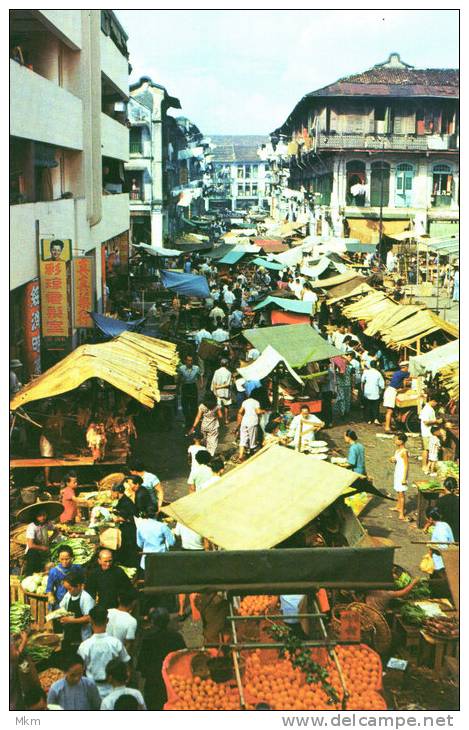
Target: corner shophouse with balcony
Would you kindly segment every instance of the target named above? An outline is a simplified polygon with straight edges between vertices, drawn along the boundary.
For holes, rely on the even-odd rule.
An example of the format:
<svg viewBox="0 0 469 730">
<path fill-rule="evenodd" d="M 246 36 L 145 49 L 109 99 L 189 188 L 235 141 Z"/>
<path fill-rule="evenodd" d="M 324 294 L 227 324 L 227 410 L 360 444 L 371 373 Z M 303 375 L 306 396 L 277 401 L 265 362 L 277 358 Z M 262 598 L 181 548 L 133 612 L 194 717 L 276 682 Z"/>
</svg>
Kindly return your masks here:
<svg viewBox="0 0 469 730">
<path fill-rule="evenodd" d="M 274 144 L 281 140 L 286 141 L 290 178 L 288 187 L 314 193 L 315 209 L 331 221 L 337 235 L 347 234 L 365 243 L 378 241 L 380 212 L 382 208 L 383 233 L 390 235 L 415 227 L 418 232 L 439 236 L 457 235 L 459 231 L 459 122 L 458 118 L 459 74 L 458 69 L 416 69 L 402 61 L 397 53 L 392 53 L 388 60 L 362 73 L 351 75 L 303 97 L 283 125 L 270 136 Z"/>
<path fill-rule="evenodd" d="M 39 249 L 41 239 L 71 239 L 73 257 L 84 256 L 91 258 L 92 308 L 102 312 L 106 307 L 106 256 L 119 248 L 121 262 L 125 262 L 128 251 L 129 210 L 128 195 L 123 192 L 123 164 L 128 158 L 129 134 L 126 119 L 129 67 L 125 33 L 112 10 L 12 10 L 10 16 L 10 297 L 12 357 L 18 357 L 24 364 L 24 379 L 41 369 L 41 347 L 43 368 L 66 353 L 86 336 L 86 332 L 75 327 L 72 296 L 73 286 L 69 285 L 68 311 L 68 335 L 58 344 L 43 340 L 39 326 L 31 334 L 27 313 L 32 297 L 39 303 Z M 39 311 L 35 311 L 34 324 L 38 325 L 42 312 L 39 304 Z"/>
</svg>

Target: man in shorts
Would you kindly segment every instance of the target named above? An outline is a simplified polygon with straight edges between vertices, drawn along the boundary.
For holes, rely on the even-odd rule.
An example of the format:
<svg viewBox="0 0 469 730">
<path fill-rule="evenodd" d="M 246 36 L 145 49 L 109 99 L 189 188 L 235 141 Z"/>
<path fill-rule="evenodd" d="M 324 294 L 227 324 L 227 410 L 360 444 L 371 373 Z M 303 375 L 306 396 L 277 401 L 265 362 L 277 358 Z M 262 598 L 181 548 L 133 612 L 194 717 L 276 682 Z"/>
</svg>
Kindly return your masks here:
<svg viewBox="0 0 469 730">
<path fill-rule="evenodd" d="M 384 392 L 383 399 L 383 406 L 386 410 L 384 429 L 386 433 L 391 433 L 392 429 L 391 430 L 392 417 L 396 403 L 396 398 L 399 390 L 403 389 L 404 384 L 409 378 L 409 365 L 408 361 L 403 361 L 399 363 L 399 370 L 394 372 L 389 383 Z"/>
<path fill-rule="evenodd" d="M 217 399 L 217 405 L 222 408 L 225 426 L 229 424 L 229 407 L 232 403 L 231 392 L 232 374 L 228 368 L 228 360 L 222 359 L 220 363 L 220 366 L 214 373 L 211 384 L 211 389 Z"/>
</svg>

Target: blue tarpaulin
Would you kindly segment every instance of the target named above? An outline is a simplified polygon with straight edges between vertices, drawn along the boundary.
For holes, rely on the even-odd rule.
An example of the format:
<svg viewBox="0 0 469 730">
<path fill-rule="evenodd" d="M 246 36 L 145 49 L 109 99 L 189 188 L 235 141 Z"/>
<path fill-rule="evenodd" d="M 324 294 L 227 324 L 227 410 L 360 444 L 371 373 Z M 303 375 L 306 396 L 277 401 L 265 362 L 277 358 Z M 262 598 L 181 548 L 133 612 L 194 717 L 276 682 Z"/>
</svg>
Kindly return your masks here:
<svg viewBox="0 0 469 730">
<path fill-rule="evenodd" d="M 145 320 L 145 318 L 126 322 L 99 314 L 91 311 L 90 315 L 98 328 L 107 336 L 112 337 L 116 337 L 126 331 L 136 331 Z"/>
<path fill-rule="evenodd" d="M 161 279 L 164 287 L 185 296 L 191 296 L 205 298 L 209 297 L 210 293 L 206 277 L 202 275 L 195 275 L 175 272 L 166 270 L 161 270 Z"/>
</svg>

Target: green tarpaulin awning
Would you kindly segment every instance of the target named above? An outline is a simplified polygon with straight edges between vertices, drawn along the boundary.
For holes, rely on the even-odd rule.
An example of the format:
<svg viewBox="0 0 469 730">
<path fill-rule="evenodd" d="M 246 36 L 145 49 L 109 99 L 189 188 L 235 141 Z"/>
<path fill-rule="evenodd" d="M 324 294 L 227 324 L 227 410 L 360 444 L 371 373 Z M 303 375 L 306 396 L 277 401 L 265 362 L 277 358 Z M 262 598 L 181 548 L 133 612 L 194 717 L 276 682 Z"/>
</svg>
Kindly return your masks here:
<svg viewBox="0 0 469 730">
<path fill-rule="evenodd" d="M 222 244 L 203 255 L 208 259 L 216 260 L 221 259 L 235 248 L 235 244 Z"/>
<path fill-rule="evenodd" d="M 311 314 L 312 308 L 312 301 L 303 301 L 296 299 L 281 298 L 273 296 L 269 296 L 264 300 L 252 308 L 255 311 L 263 309 L 269 306 L 277 307 L 285 311 L 301 314 Z"/>
<path fill-rule="evenodd" d="M 231 265 L 235 264 L 242 258 L 247 254 L 243 251 L 237 251 L 233 250 L 225 254 L 223 258 L 219 259 L 217 263 L 222 264 L 227 264 Z"/>
<path fill-rule="evenodd" d="M 342 354 L 338 349 L 331 345 L 325 340 L 309 325 L 298 324 L 296 325 L 281 325 L 277 326 L 245 330 L 241 333 L 253 346 L 261 352 L 270 345 L 287 360 L 292 367 L 299 368 L 310 362 L 314 362 L 338 356 Z"/>
<path fill-rule="evenodd" d="M 286 267 L 284 265 L 273 261 L 270 261 L 261 257 L 257 257 L 250 262 L 259 267 L 263 267 L 267 269 L 279 271 Z"/>
</svg>

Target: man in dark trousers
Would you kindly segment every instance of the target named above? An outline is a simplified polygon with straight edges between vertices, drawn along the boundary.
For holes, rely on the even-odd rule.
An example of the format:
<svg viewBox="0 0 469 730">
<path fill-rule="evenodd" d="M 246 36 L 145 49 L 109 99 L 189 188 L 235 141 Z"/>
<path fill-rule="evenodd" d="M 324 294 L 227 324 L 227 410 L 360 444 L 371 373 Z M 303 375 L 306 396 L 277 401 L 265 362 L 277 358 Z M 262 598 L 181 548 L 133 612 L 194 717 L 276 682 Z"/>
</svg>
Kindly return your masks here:
<svg viewBox="0 0 469 730">
<path fill-rule="evenodd" d="M 97 565 L 90 572 L 86 584 L 86 590 L 97 602 L 101 608 L 101 606 L 107 609 L 117 607 L 118 603 L 118 596 L 124 593 L 131 591 L 132 586 L 130 581 L 122 569 L 113 565 L 113 555 L 112 551 L 106 548 L 101 548 L 98 554 Z"/>
</svg>

